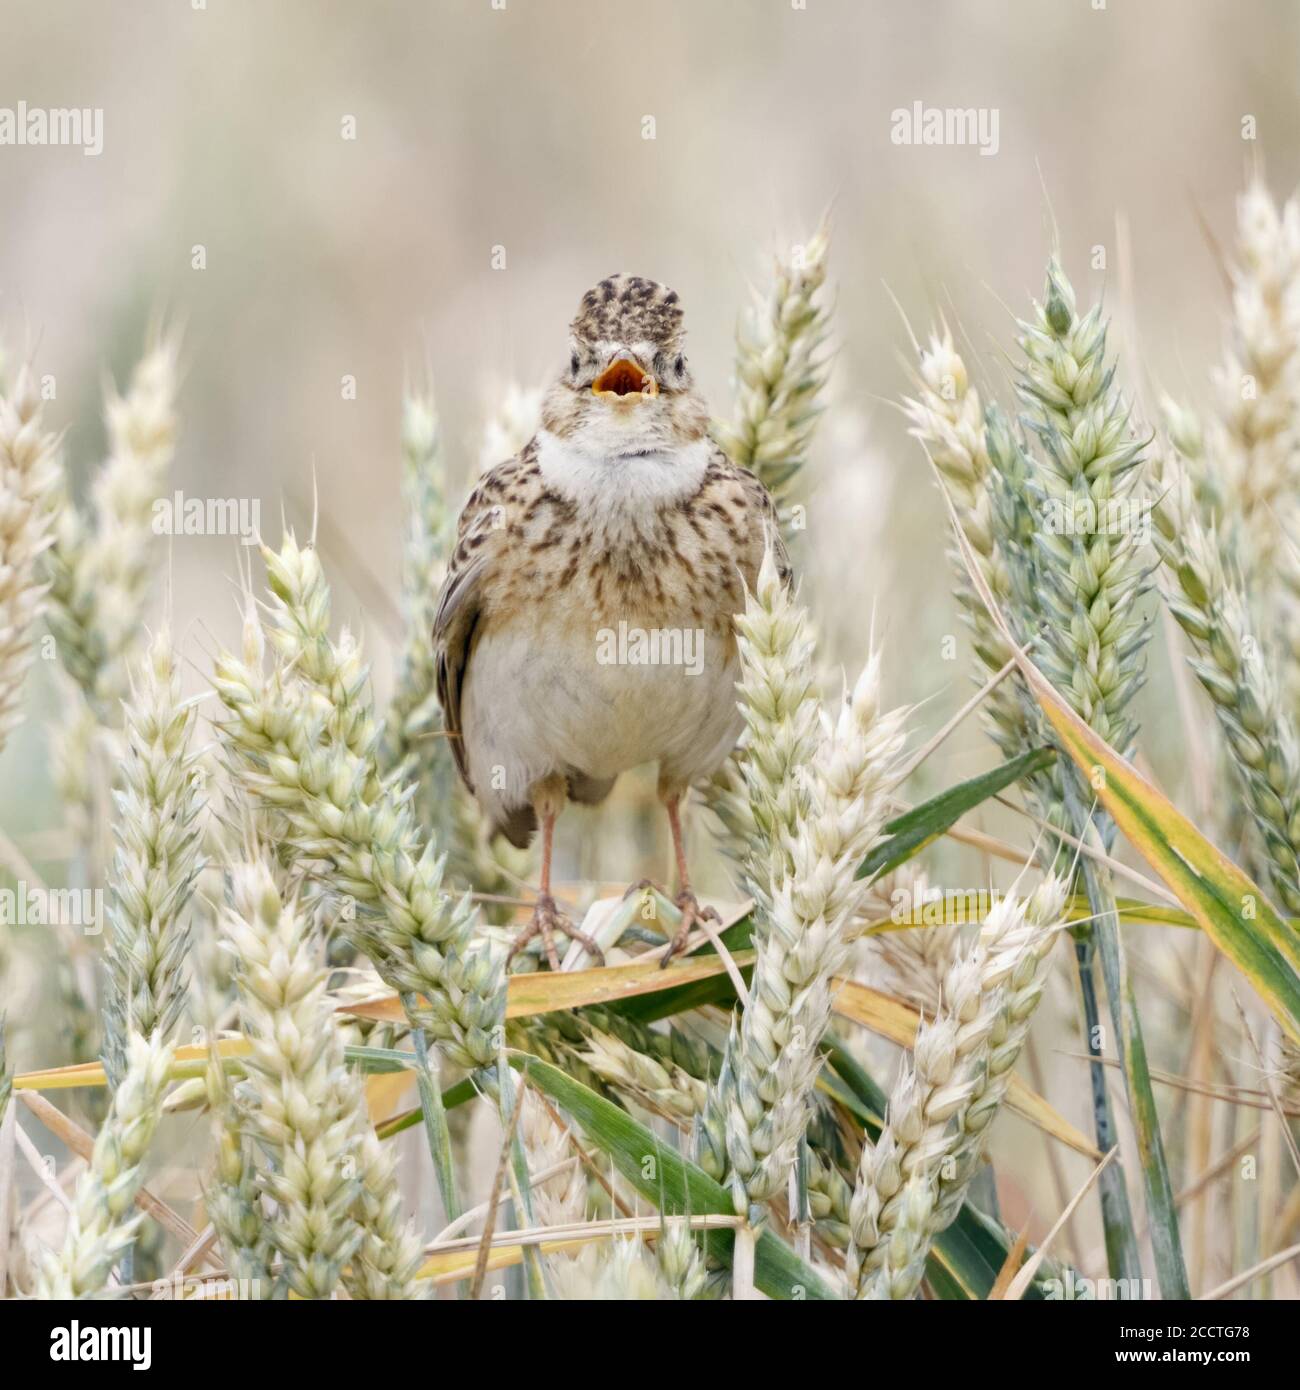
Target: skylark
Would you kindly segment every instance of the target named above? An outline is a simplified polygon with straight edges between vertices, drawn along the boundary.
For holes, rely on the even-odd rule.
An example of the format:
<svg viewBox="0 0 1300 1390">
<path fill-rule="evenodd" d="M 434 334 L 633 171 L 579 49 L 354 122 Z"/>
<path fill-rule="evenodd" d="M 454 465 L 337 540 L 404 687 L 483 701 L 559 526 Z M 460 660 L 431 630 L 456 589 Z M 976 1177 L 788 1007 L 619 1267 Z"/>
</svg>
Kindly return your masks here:
<svg viewBox="0 0 1300 1390">
<path fill-rule="evenodd" d="M 718 769 L 743 728 L 734 688 L 740 673 L 733 623 L 770 542 L 786 578 L 789 572 L 772 499 L 755 475 L 731 462 L 707 434 L 709 414 L 682 351 L 683 317 L 677 293 L 648 279 L 622 274 L 604 280 L 584 296 L 571 328 L 569 364 L 544 398 L 540 428 L 521 453 L 484 474 L 461 512 L 456 543 L 435 616 L 439 695 L 457 766 L 493 827 L 522 848 L 540 824 L 543 838 L 540 892 L 531 925 L 516 941 L 514 951 L 540 934 L 551 969 L 558 968 L 553 933 L 560 930 L 600 959 L 598 948 L 559 913 L 550 892 L 554 826 L 568 799 L 591 806 L 605 800 L 619 774 L 645 762 L 658 762 L 658 793 L 669 817 L 679 880 L 680 927 L 664 960 L 682 948 L 692 927 L 715 912 L 700 907 L 690 885 L 679 809 L 690 784 Z"/>
</svg>

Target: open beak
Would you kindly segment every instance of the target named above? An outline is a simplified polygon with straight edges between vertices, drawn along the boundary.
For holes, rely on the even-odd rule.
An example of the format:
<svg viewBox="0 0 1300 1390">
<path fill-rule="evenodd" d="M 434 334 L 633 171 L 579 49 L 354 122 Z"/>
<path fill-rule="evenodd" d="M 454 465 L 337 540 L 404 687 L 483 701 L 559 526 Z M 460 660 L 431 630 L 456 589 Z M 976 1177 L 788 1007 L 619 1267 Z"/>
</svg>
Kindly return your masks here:
<svg viewBox="0 0 1300 1390">
<path fill-rule="evenodd" d="M 593 394 L 604 397 L 648 397 L 658 395 L 658 386 L 653 376 L 643 371 L 635 362 L 625 357 L 619 357 L 602 373 L 595 380 L 592 385 Z"/>
</svg>

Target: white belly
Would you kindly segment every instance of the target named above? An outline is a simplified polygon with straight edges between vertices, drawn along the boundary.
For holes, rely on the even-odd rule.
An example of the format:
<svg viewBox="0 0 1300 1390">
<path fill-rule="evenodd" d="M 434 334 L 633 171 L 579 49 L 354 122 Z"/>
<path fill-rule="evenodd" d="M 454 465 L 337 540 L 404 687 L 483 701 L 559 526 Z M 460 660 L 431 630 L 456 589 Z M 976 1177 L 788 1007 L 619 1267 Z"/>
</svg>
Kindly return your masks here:
<svg viewBox="0 0 1300 1390">
<path fill-rule="evenodd" d="M 545 624 L 522 623 L 485 632 L 475 643 L 462 694 L 462 734 L 474 789 L 487 809 L 526 805 L 532 787 L 547 775 L 576 771 L 602 781 L 643 763 L 657 761 L 665 778 L 684 783 L 715 770 L 733 745 L 742 727 L 735 688 L 739 673 L 733 645 L 718 633 L 606 628 L 585 634 L 572 626 L 548 631 Z"/>
</svg>

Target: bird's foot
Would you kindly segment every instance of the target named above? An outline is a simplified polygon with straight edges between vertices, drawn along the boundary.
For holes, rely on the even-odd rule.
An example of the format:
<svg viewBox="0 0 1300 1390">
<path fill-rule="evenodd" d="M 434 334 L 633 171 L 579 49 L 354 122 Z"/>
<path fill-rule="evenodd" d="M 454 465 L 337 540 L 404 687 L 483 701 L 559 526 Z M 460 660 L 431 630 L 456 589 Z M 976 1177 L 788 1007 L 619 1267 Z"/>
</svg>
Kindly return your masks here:
<svg viewBox="0 0 1300 1390">
<path fill-rule="evenodd" d="M 691 932 L 696 925 L 706 921 L 721 924 L 721 917 L 715 908 L 701 906 L 693 890 L 687 888 L 679 892 L 674 901 L 682 915 L 676 933 L 660 961 L 661 968 L 666 967 L 673 958 L 684 950 Z"/>
<path fill-rule="evenodd" d="M 623 902 L 637 895 L 648 893 L 651 889 L 659 893 L 666 898 L 672 897 L 661 884 L 649 878 L 644 878 L 628 887 L 623 896 Z"/>
<path fill-rule="evenodd" d="M 554 939 L 556 932 L 583 946 L 595 962 L 602 967 L 605 963 L 604 953 L 592 937 L 574 925 L 559 909 L 554 899 L 548 894 L 542 894 L 538 897 L 530 924 L 516 937 L 506 961 L 506 967 L 523 948 L 540 936 L 547 961 L 552 971 L 558 971 L 560 967 Z"/>
</svg>

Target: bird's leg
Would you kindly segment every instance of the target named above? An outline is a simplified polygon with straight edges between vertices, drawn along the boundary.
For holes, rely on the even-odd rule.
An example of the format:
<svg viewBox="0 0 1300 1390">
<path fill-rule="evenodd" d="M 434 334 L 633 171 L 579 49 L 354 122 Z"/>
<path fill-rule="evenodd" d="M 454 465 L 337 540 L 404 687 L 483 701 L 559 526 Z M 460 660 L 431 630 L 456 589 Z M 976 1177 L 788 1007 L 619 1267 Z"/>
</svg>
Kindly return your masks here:
<svg viewBox="0 0 1300 1390">
<path fill-rule="evenodd" d="M 680 817 L 681 792 L 674 792 L 664 797 L 664 804 L 669 820 L 678 875 L 679 891 L 674 901 L 682 914 L 680 923 L 669 947 L 661 959 L 661 968 L 684 949 L 692 929 L 698 923 L 705 921 L 721 922 L 719 915 L 713 907 L 701 907 L 690 884 Z"/>
<path fill-rule="evenodd" d="M 550 891 L 551 866 L 555 825 L 566 801 L 565 781 L 562 777 L 547 778 L 535 791 L 533 801 L 542 832 L 542 859 L 538 897 L 530 923 L 516 938 L 506 962 L 507 967 L 519 951 L 536 937 L 541 937 L 547 961 L 552 972 L 560 969 L 553 935 L 558 932 L 581 944 L 598 964 L 604 965 L 604 953 L 591 937 L 574 926 L 560 911 Z"/>
</svg>

